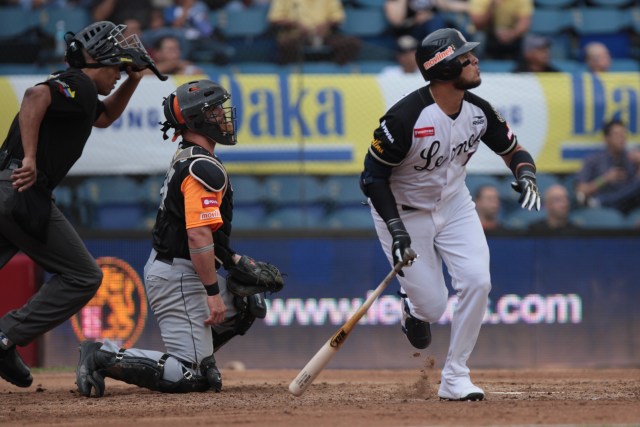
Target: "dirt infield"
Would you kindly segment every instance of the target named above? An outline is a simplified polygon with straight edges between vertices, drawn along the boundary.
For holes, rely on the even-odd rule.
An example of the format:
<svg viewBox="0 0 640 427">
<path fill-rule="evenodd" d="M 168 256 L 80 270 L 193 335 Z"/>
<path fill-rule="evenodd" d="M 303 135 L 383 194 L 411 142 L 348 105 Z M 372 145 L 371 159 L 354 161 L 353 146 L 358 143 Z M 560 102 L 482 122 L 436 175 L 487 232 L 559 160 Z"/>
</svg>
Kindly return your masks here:
<svg viewBox="0 0 640 427">
<path fill-rule="evenodd" d="M 600 370 L 547 370 L 535 371 L 477 370 L 473 372 L 473 380 L 487 392 L 486 400 L 481 402 L 441 402 L 436 395 L 439 370 L 426 366 L 423 370 L 361 370 L 327 370 L 320 375 L 303 396 L 296 398 L 289 394 L 287 387 L 298 370 L 223 370 L 224 390 L 218 394 L 212 392 L 177 395 L 156 393 L 107 379 L 107 392 L 102 399 L 80 397 L 75 389 L 73 372 L 35 371 L 32 388 L 20 389 L 0 380 L 0 426 L 118 426 L 122 425 L 179 427 L 209 425 L 222 426 L 343 426 L 356 427 L 383 426 L 576 425 L 640 425 L 640 369 Z"/>
</svg>

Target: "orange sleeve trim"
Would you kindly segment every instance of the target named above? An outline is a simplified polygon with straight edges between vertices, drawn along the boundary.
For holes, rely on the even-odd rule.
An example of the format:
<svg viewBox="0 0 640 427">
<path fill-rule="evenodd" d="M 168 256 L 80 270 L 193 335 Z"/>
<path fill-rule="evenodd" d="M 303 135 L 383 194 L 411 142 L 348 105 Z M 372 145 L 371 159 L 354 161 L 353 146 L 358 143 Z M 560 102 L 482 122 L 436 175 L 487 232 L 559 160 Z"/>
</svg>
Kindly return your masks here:
<svg viewBox="0 0 640 427">
<path fill-rule="evenodd" d="M 181 190 L 183 194 L 185 207 L 185 220 L 187 229 L 205 226 L 209 226 L 214 231 L 218 229 L 223 223 L 220 208 L 222 200 L 222 193 L 218 192 L 210 192 L 205 189 L 202 184 L 189 175 L 183 181 L 181 185 Z"/>
</svg>

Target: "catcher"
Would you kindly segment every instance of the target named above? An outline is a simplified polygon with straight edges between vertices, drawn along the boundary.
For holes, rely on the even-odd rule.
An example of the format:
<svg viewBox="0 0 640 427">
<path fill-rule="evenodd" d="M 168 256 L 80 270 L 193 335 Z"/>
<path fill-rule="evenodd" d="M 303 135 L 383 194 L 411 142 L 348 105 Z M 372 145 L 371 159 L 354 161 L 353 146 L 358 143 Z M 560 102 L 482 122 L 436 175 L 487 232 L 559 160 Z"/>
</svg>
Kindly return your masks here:
<svg viewBox="0 0 640 427">
<path fill-rule="evenodd" d="M 236 335 L 244 335 L 256 318 L 264 318 L 266 314 L 265 292 L 278 292 L 284 287 L 283 277 L 275 266 L 235 253 L 230 246 L 233 199 L 233 191 L 225 168 L 214 152 L 216 144 L 233 145 L 237 144 L 235 110 L 232 106 L 222 107 L 231 95 L 223 88 L 210 80 L 200 80 L 183 84 L 163 101 L 165 120 L 161 129 L 165 140 L 170 129 L 176 130 L 173 139 L 182 138 L 167 171 L 161 195 L 161 200 L 153 232 L 153 248 L 144 269 L 145 286 L 150 306 L 158 321 L 167 352 L 122 348 L 107 340 L 103 343 L 88 341 L 81 342 L 76 384 L 80 393 L 85 396 L 103 396 L 105 389 L 104 376 L 157 391 L 177 393 L 212 390 L 221 391 L 223 382 L 214 357 L 216 351 Z M 216 272 L 222 265 L 228 272 L 226 279 Z"/>
</svg>

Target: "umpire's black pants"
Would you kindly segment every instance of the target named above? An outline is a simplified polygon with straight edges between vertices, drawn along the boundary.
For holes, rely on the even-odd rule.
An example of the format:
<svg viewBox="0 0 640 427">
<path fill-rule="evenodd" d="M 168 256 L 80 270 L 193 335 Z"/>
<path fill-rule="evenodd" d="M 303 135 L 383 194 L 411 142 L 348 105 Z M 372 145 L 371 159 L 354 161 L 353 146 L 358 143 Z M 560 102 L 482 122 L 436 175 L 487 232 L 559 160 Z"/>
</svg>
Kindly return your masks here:
<svg viewBox="0 0 640 427">
<path fill-rule="evenodd" d="M 11 212 L 12 200 L 15 191 L 11 185 L 9 170 L 0 171 L 0 269 L 20 250 L 27 255 L 45 270 L 54 274 L 24 306 L 9 312 L 0 319 L 0 329 L 11 341 L 20 346 L 27 345 L 36 338 L 65 321 L 81 309 L 96 293 L 102 281 L 102 271 L 86 248 L 81 238 L 57 207 L 53 204 L 48 231 L 48 237 L 45 243 L 41 242 L 25 233 L 13 219 Z"/>
</svg>

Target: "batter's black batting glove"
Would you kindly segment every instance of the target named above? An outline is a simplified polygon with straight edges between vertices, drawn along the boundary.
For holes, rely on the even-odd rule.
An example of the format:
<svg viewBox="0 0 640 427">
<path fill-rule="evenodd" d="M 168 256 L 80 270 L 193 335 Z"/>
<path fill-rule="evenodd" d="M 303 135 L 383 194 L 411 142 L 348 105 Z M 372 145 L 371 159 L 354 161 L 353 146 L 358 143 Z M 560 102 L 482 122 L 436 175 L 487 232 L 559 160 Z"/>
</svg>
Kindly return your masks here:
<svg viewBox="0 0 640 427">
<path fill-rule="evenodd" d="M 406 251 L 410 249 L 411 241 L 410 237 L 401 219 L 399 218 L 395 218 L 385 222 L 393 240 L 392 245 L 392 254 L 394 267 L 398 262 L 402 262 Z M 410 257 L 406 265 L 410 266 L 413 262 L 415 258 Z M 397 273 L 404 278 L 404 273 L 400 271 Z"/>
<path fill-rule="evenodd" d="M 525 173 L 516 181 L 511 183 L 512 188 L 521 194 L 518 201 L 522 208 L 530 210 L 534 207 L 538 211 L 540 210 L 541 200 L 541 196 L 537 187 L 535 175 Z"/>
</svg>

